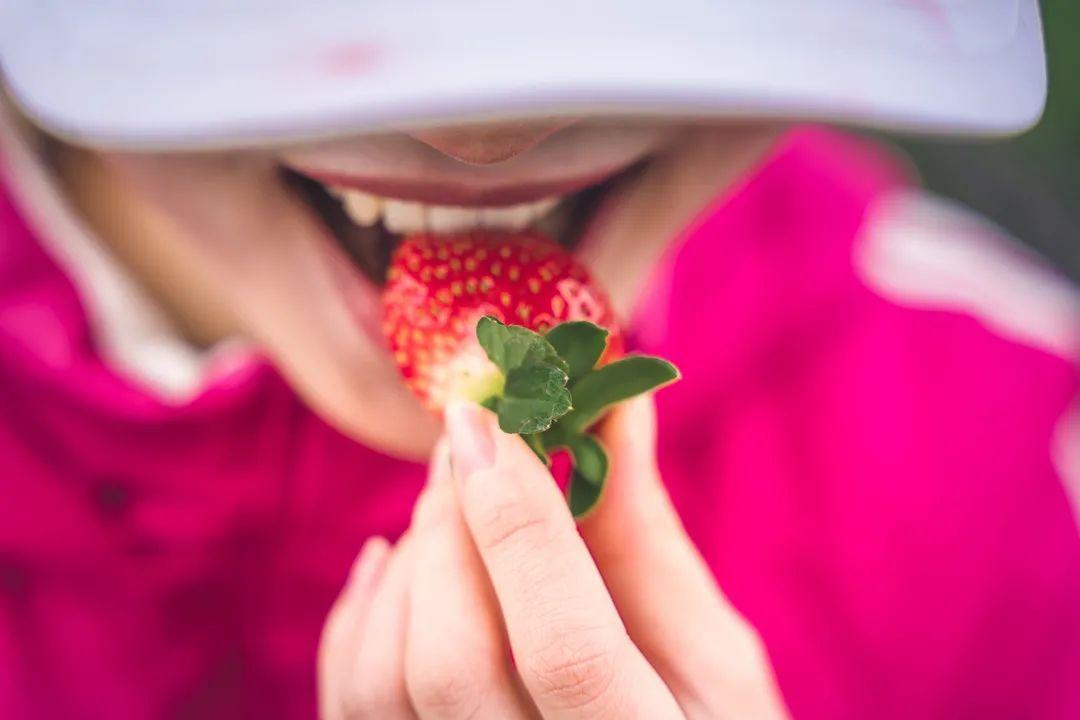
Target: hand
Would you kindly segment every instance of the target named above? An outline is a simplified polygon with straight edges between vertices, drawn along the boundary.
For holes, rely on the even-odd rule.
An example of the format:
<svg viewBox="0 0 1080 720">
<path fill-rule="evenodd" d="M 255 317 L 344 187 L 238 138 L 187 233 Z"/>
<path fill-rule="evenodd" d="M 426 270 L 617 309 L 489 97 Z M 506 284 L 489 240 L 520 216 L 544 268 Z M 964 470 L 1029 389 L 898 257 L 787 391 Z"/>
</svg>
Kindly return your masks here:
<svg viewBox="0 0 1080 720">
<path fill-rule="evenodd" d="M 782 718 L 786 713 L 761 644 L 752 628 L 731 608 L 681 526 L 659 479 L 654 456 L 655 420 L 651 398 L 641 398 L 618 408 L 604 424 L 602 436 L 611 457 L 611 475 L 598 509 L 577 528 L 548 472 L 520 439 L 500 432 L 489 413 L 475 405 L 452 405 L 447 412 L 448 437 L 439 444 L 410 529 L 393 550 L 383 539 L 368 540 L 324 628 L 319 660 L 320 709 L 324 720 L 368 718 Z"/>
</svg>

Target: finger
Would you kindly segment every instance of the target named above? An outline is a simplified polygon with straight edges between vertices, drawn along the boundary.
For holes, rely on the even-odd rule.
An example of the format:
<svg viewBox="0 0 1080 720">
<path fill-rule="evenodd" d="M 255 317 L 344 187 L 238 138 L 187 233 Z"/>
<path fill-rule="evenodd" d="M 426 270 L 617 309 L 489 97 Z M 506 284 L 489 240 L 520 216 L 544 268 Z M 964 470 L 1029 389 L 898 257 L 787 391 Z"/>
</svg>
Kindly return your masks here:
<svg viewBox="0 0 1080 720">
<path fill-rule="evenodd" d="M 358 654 L 343 694 L 344 716 L 347 720 L 413 720 L 416 716 L 409 701 L 404 676 L 404 646 L 407 628 L 409 578 L 412 572 L 412 551 L 410 538 L 406 535 L 398 544 L 390 558 L 359 634 Z"/>
<path fill-rule="evenodd" d="M 510 655 L 500 614 L 492 590 L 457 507 L 450 476 L 448 449 L 442 442 L 433 458 L 429 484 L 418 504 L 411 530 L 414 558 L 410 586 L 408 633 L 405 652 L 406 682 L 414 709 L 423 718 L 503 718 L 510 720 L 532 717 L 531 703 L 525 697 L 510 663 Z"/>
<path fill-rule="evenodd" d="M 455 486 L 467 525 L 492 584 L 503 616 L 517 667 L 529 693 L 545 718 L 677 718 L 679 709 L 669 691 L 628 638 L 600 576 L 577 532 L 564 500 L 549 474 L 520 438 L 499 432 L 492 414 L 474 405 L 456 404 L 447 408 L 446 417 L 450 437 Z"/>
<path fill-rule="evenodd" d="M 621 405 L 606 420 L 600 433 L 609 452 L 610 472 L 599 508 L 581 523 L 581 534 L 590 549 L 632 639 L 672 689 L 689 716 L 707 716 L 718 707 L 737 709 L 736 717 L 783 717 L 783 710 L 766 655 L 756 632 L 723 596 L 709 568 L 686 533 L 660 479 L 655 456 L 655 407 L 651 397 L 640 397 Z"/>
<path fill-rule="evenodd" d="M 367 612 L 390 551 L 389 543 L 381 537 L 373 537 L 365 542 L 354 564 L 344 588 L 328 614 L 320 640 L 318 654 L 318 687 L 319 717 L 325 720 L 343 720 L 341 701 L 345 681 L 351 672 L 358 640 L 358 632 L 366 618 Z"/>
<path fill-rule="evenodd" d="M 378 289 L 365 279 L 314 213 L 282 179 L 275 163 L 254 154 L 111 154 L 108 161 L 124 181 L 124 190 L 141 194 L 155 211 L 137 219 L 155 225 L 133 235 L 131 243 L 157 242 L 156 255 L 169 258 L 168 268 L 173 284 L 179 276 L 186 287 L 197 287 L 215 312 L 228 312 L 239 331 L 259 344 L 307 402 L 348 434 L 380 447 L 415 456 L 427 456 L 436 438 L 437 425 L 401 383 L 396 368 L 385 350 L 378 321 L 379 309 Z"/>
</svg>

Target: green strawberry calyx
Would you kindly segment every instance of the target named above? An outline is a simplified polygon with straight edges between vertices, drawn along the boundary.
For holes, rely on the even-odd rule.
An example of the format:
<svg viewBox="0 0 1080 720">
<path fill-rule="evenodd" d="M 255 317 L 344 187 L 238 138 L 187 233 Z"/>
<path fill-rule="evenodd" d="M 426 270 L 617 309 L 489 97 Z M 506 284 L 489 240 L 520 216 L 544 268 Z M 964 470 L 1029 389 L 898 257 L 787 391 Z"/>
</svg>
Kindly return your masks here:
<svg viewBox="0 0 1080 720">
<path fill-rule="evenodd" d="M 519 434 L 545 464 L 550 465 L 549 453 L 556 450 L 568 450 L 573 466 L 567 494 L 571 511 L 579 520 L 595 507 L 601 496 L 608 470 L 607 454 L 603 446 L 590 430 L 615 404 L 679 380 L 679 373 L 675 366 L 661 358 L 633 354 L 597 367 L 607 343 L 607 330 L 585 320 L 561 323 L 542 335 L 520 326 L 504 324 L 492 316 L 484 316 L 478 322 L 476 332 L 481 347 L 502 375 L 501 390 L 485 398 L 481 404 L 498 415 L 499 427 L 506 433 Z"/>
</svg>

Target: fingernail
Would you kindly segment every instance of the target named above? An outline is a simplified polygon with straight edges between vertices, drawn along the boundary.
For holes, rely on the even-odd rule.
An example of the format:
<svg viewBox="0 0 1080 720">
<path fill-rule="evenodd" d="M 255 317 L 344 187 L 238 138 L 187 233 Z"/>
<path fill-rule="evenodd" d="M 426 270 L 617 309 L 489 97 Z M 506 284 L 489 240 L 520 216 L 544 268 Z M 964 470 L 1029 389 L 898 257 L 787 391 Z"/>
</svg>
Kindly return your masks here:
<svg viewBox="0 0 1080 720">
<path fill-rule="evenodd" d="M 491 432 L 491 424 L 480 406 L 470 403 L 456 402 L 447 406 L 445 415 L 450 441 L 450 451 L 452 471 L 454 476 L 459 482 L 464 481 L 476 472 L 489 468 L 494 464 L 495 454 L 495 444 Z"/>
<path fill-rule="evenodd" d="M 349 592 L 361 592 L 373 584 L 383 566 L 388 555 L 390 546 L 387 540 L 378 536 L 374 536 L 365 541 L 351 569 L 348 582 Z"/>
</svg>

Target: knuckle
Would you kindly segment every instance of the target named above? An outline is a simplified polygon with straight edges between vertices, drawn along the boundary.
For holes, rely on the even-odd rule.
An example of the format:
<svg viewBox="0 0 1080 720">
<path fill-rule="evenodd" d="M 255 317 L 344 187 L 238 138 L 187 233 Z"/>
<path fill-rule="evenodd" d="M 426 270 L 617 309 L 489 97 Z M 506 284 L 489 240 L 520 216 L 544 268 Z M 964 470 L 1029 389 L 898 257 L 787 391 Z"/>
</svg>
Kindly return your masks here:
<svg viewBox="0 0 1080 720">
<path fill-rule="evenodd" d="M 380 709 L 386 705 L 385 700 L 371 688 L 352 688 L 341 700 L 341 717 L 345 720 L 364 720 L 377 717 Z"/>
<path fill-rule="evenodd" d="M 565 636 L 549 643 L 527 659 L 523 671 L 528 673 L 537 691 L 566 709 L 579 709 L 598 704 L 606 698 L 615 681 L 617 655 L 614 643 L 599 639 Z"/>
<path fill-rule="evenodd" d="M 408 671 L 406 680 L 410 696 L 415 707 L 425 716 L 467 719 L 478 716 L 483 702 L 487 680 L 486 674 L 471 667 L 459 657 L 428 658 Z"/>
<path fill-rule="evenodd" d="M 351 695 L 344 698 L 341 703 L 341 716 L 342 720 L 363 720 L 369 716 L 365 707 L 356 696 Z"/>
<path fill-rule="evenodd" d="M 389 717 L 400 713 L 407 700 L 404 695 L 404 689 L 399 682 L 395 682 L 393 676 L 387 672 L 387 668 L 377 667 L 370 662 L 360 662 L 351 675 L 351 680 L 341 693 L 338 705 L 341 709 L 341 717 L 347 720 L 364 720 Z"/>
<path fill-rule="evenodd" d="M 551 535 L 551 524 L 548 519 L 538 514 L 523 501 L 516 499 L 509 499 L 490 503 L 480 510 L 477 517 L 475 536 L 480 549 L 498 552 L 508 548 L 523 547 L 534 547 L 546 544 Z"/>
</svg>

